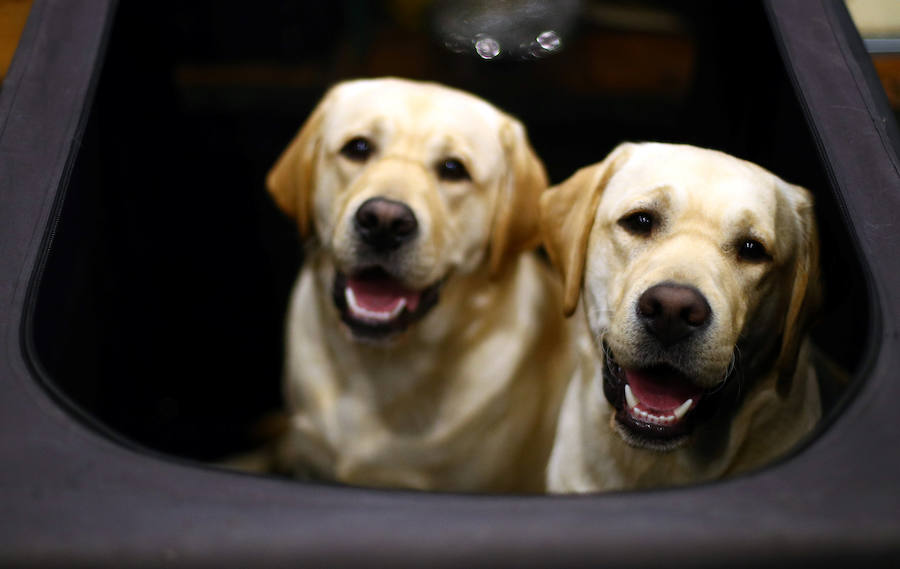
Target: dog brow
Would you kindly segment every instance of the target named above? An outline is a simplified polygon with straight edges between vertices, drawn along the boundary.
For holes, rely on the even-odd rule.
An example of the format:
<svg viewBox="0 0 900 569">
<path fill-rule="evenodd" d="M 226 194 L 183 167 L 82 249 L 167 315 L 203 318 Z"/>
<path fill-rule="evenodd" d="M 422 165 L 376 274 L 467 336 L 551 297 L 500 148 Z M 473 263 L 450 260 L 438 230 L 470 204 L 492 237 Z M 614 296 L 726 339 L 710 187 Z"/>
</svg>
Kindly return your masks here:
<svg viewBox="0 0 900 569">
<path fill-rule="evenodd" d="M 771 231 L 766 229 L 764 223 L 754 211 L 748 209 L 744 209 L 736 213 L 727 224 L 732 230 L 736 237 L 749 236 L 760 241 L 767 246 L 774 241 L 774 236 Z"/>
</svg>

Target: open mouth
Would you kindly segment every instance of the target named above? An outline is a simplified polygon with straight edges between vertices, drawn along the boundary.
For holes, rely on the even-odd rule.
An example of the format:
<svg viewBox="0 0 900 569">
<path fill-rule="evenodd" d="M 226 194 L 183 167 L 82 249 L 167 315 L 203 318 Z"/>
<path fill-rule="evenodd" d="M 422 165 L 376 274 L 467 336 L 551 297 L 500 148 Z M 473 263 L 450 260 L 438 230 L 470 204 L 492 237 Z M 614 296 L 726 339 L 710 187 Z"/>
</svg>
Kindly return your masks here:
<svg viewBox="0 0 900 569">
<path fill-rule="evenodd" d="M 405 330 L 408 326 L 422 318 L 437 302 L 441 281 L 418 291 L 408 287 L 379 267 L 361 270 L 349 275 L 340 272 L 336 273 L 333 286 L 333 299 L 342 319 L 356 337 L 372 339 L 383 339 Z"/>
<path fill-rule="evenodd" d="M 663 364 L 633 369 L 624 368 L 617 363 L 611 351 L 605 345 L 606 365 L 604 372 L 604 392 L 607 399 L 616 410 L 615 419 L 618 431 L 628 443 L 634 446 L 659 450 L 672 450 L 686 444 L 698 418 L 698 410 L 708 403 L 711 391 L 696 385 L 689 377 L 671 366 Z"/>
</svg>

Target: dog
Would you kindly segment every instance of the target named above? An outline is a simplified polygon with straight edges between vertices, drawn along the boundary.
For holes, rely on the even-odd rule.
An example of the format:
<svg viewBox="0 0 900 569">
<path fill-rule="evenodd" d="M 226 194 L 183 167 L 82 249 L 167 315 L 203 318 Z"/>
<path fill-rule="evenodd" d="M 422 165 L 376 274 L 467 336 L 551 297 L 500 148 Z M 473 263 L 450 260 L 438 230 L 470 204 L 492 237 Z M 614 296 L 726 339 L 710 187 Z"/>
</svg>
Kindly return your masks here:
<svg viewBox="0 0 900 569">
<path fill-rule="evenodd" d="M 288 313 L 284 382 L 291 427 L 278 451 L 280 468 L 296 475 L 354 485 L 447 491 L 496 492 L 541 492 L 563 389 L 574 364 L 566 322 L 559 310 L 563 287 L 549 264 L 532 251 L 538 243 L 538 198 L 548 185 L 543 165 L 532 149 L 522 123 L 476 96 L 438 84 L 392 78 L 345 81 L 329 90 L 267 176 L 267 187 L 279 207 L 295 220 L 308 250 L 292 294 Z"/>
<path fill-rule="evenodd" d="M 541 228 L 545 247 L 564 280 L 564 313 L 570 315 L 582 306 L 573 320 L 579 361 L 565 394 L 547 475 L 549 492 L 584 492 L 655 487 L 714 480 L 755 469 L 784 455 L 811 431 L 822 414 L 816 377 L 804 336 L 821 300 L 817 232 L 811 194 L 758 166 L 717 151 L 682 145 L 655 143 L 623 143 L 599 164 L 584 168 L 541 196 Z"/>
</svg>

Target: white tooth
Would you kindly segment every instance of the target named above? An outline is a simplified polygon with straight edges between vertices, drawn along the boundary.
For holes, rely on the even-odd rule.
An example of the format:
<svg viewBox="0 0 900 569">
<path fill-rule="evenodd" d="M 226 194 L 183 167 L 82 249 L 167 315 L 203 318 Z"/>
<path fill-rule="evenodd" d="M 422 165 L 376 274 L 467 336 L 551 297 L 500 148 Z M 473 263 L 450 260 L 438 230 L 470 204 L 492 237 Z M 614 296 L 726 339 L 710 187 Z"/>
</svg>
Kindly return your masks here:
<svg viewBox="0 0 900 569">
<path fill-rule="evenodd" d="M 625 394 L 626 402 L 629 408 L 635 408 L 639 403 L 638 399 L 634 396 L 630 387 L 627 383 L 625 386 Z"/>
<path fill-rule="evenodd" d="M 679 407 L 673 411 L 674 417 L 678 420 L 682 419 L 687 412 L 691 407 L 693 403 L 693 399 L 689 399 L 682 403 Z"/>
<path fill-rule="evenodd" d="M 345 287 L 345 299 L 348 305 L 354 312 L 360 309 L 355 298 L 355 294 L 352 289 L 348 286 L 349 287 Z"/>
<path fill-rule="evenodd" d="M 397 305 L 388 313 L 379 313 L 382 314 L 387 314 L 387 319 L 392 319 L 399 315 L 402 310 L 406 307 L 406 302 L 405 298 L 401 298 Z"/>
<path fill-rule="evenodd" d="M 401 298 L 397 305 L 390 312 L 371 311 L 359 306 L 352 288 L 345 286 L 345 298 L 350 309 L 355 316 L 366 319 L 380 321 L 389 321 L 397 317 L 406 306 L 406 298 Z"/>
</svg>

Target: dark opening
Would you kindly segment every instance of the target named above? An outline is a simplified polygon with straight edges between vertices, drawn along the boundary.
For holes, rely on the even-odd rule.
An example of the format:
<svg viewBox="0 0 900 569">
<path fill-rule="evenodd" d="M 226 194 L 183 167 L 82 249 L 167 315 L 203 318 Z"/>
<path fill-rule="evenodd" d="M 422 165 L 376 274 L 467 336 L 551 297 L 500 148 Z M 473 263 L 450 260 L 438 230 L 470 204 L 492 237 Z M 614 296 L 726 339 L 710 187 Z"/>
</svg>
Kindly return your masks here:
<svg viewBox="0 0 900 569">
<path fill-rule="evenodd" d="M 868 301 L 861 271 L 828 180 L 761 8 L 750 3 L 694 2 L 685 3 L 629 2 L 548 2 L 562 41 L 558 53 L 535 53 L 517 43 L 490 61 L 477 56 L 474 46 L 447 32 L 448 1 L 418 11 L 402 2 L 376 3 L 347 0 L 335 2 L 260 2 L 251 6 L 214 2 L 120 3 L 90 118 L 40 282 L 33 323 L 36 356 L 49 382 L 78 408 L 119 434 L 144 446 L 175 455 L 206 460 L 253 447 L 260 418 L 279 407 L 283 316 L 289 290 L 302 258 L 294 227 L 272 205 L 262 184 L 267 171 L 329 85 L 344 78 L 391 75 L 438 81 L 476 93 L 523 120 L 554 184 L 580 167 L 600 160 L 621 140 L 683 142 L 719 149 L 760 164 L 786 179 L 811 189 L 817 198 L 828 301 L 814 337 L 825 350 L 850 371 L 860 366 L 866 344 Z"/>
</svg>

